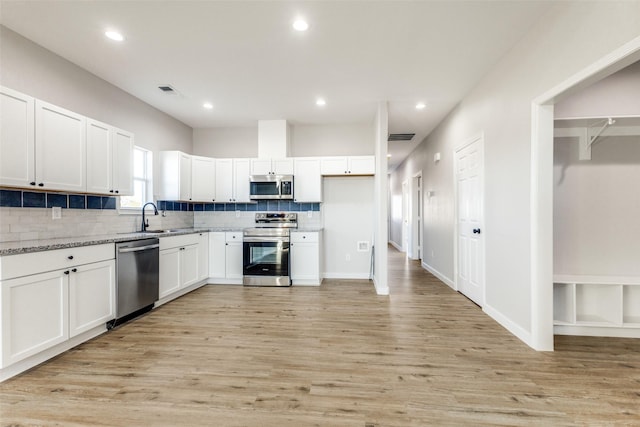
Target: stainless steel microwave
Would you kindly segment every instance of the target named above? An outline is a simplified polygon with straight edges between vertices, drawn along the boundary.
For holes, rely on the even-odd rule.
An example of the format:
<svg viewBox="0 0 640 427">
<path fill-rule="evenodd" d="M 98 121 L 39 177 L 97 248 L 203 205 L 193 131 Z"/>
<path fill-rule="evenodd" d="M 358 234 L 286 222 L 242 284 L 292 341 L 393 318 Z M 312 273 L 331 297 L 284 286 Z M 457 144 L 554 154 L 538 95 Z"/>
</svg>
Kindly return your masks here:
<svg viewBox="0 0 640 427">
<path fill-rule="evenodd" d="M 293 200 L 294 182 L 294 177 L 291 175 L 250 175 L 250 199 L 255 200 Z"/>
</svg>

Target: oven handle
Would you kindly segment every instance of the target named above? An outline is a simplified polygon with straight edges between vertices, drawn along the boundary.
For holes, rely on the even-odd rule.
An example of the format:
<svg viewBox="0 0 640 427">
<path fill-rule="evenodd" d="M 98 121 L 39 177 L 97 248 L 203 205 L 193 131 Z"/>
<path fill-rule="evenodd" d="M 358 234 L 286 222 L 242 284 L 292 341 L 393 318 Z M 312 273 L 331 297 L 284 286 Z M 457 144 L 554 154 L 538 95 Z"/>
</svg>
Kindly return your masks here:
<svg viewBox="0 0 640 427">
<path fill-rule="evenodd" d="M 284 238 L 268 237 L 244 237 L 243 239 L 243 243 L 257 243 L 266 242 L 277 243 L 279 242 L 288 243 L 290 239 L 288 237 Z"/>
</svg>

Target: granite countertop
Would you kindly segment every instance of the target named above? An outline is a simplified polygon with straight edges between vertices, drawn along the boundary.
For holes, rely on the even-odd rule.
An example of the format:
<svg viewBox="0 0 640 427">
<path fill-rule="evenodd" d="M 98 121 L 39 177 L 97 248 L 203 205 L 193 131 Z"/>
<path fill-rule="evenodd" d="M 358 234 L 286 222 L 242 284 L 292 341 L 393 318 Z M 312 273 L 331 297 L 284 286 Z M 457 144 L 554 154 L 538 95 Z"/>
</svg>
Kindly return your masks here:
<svg viewBox="0 0 640 427">
<path fill-rule="evenodd" d="M 202 227 L 200 228 L 191 228 L 173 229 L 169 232 L 159 233 L 144 233 L 140 232 L 113 234 L 47 239 L 43 239 L 19 241 L 0 242 L 0 256 L 2 256 L 68 248 L 120 242 L 150 238 L 156 238 L 166 237 L 204 232 L 241 232 L 244 228 L 234 227 Z M 322 227 L 305 227 L 292 230 L 303 232 L 315 232 L 322 231 Z"/>
<path fill-rule="evenodd" d="M 43 239 L 19 241 L 0 242 L 0 256 L 69 248 L 110 243 L 117 243 L 127 241 L 158 237 L 165 237 L 203 232 L 216 231 L 237 231 L 242 229 L 216 228 L 185 228 L 181 229 L 173 229 L 167 233 L 144 233 L 140 232 L 98 235 L 49 239 Z"/>
</svg>

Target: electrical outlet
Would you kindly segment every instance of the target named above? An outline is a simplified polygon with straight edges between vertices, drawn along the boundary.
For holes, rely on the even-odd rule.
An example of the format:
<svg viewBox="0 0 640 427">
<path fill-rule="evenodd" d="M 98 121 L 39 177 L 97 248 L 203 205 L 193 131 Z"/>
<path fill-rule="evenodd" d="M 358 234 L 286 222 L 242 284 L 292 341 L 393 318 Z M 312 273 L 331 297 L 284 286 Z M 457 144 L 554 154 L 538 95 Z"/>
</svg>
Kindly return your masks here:
<svg viewBox="0 0 640 427">
<path fill-rule="evenodd" d="M 312 218 L 313 212 L 314 211 L 309 210 L 311 211 L 308 211 L 307 216 L 308 214 L 308 218 Z"/>
<path fill-rule="evenodd" d="M 52 219 L 55 220 L 61 219 L 62 213 L 61 207 L 52 207 Z"/>
<path fill-rule="evenodd" d="M 240 218 L 240 212 L 241 212 L 240 210 L 236 210 L 235 212 L 235 216 L 236 218 Z"/>
<path fill-rule="evenodd" d="M 350 254 L 346 254 L 346 261 L 350 261 L 351 257 L 350 258 Z"/>
</svg>

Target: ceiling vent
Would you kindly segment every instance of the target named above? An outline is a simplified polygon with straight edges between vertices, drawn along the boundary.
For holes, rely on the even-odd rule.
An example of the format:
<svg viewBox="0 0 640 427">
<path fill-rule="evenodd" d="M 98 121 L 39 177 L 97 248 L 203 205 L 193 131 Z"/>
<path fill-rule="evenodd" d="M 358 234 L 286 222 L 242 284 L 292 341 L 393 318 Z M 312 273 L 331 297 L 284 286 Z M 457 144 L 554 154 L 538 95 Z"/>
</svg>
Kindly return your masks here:
<svg viewBox="0 0 640 427">
<path fill-rule="evenodd" d="M 394 134 L 389 134 L 388 141 L 408 141 L 412 140 L 415 135 L 415 133 L 396 133 Z"/>
<path fill-rule="evenodd" d="M 167 94 L 175 94 L 177 93 L 173 87 L 169 85 L 161 85 L 157 87 L 163 92 Z"/>
</svg>

